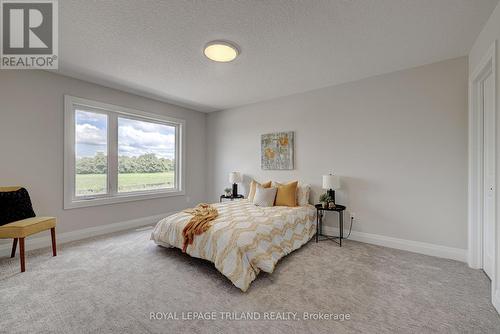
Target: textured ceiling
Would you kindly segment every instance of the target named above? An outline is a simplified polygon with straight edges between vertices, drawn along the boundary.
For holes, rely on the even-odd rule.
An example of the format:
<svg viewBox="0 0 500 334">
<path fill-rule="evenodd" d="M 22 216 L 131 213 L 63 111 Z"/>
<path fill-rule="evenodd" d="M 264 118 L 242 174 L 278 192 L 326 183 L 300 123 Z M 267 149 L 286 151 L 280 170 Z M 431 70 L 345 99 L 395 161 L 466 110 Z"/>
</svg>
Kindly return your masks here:
<svg viewBox="0 0 500 334">
<path fill-rule="evenodd" d="M 474 40 L 499 0 L 321 0 L 298 1 L 284 0 L 262 1 L 186 1 L 132 0 L 110 1 L 60 0 L 60 73 L 109 86 L 168 101 L 202 111 L 219 110 L 359 79 L 370 76 L 425 64 L 468 54 Z M 226 39 L 239 44 L 242 54 L 233 62 L 224 64 L 211 62 L 204 57 L 202 50 L 205 43 L 216 39 Z"/>
</svg>

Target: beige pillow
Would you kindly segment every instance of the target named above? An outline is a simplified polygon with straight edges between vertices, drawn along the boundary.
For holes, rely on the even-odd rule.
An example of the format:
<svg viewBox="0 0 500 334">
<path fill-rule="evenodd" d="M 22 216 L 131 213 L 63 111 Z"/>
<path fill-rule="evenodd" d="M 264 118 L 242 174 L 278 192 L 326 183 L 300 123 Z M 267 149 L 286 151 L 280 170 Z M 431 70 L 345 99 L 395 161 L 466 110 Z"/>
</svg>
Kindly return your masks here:
<svg viewBox="0 0 500 334">
<path fill-rule="evenodd" d="M 261 184 L 257 182 L 254 180 L 252 180 L 250 184 L 250 188 L 248 196 L 248 200 L 253 201 L 257 186 L 261 186 L 264 188 L 270 188 L 271 186 L 271 181 L 266 182 Z"/>
<path fill-rule="evenodd" d="M 311 187 L 309 184 L 304 184 L 299 182 L 297 186 L 296 197 L 297 206 L 303 206 L 309 204 L 309 202 Z M 273 181 L 272 184 L 273 187 L 277 187 L 282 185 L 283 184 Z"/>
<path fill-rule="evenodd" d="M 272 187 L 270 188 L 265 188 L 257 184 L 253 200 L 253 203 L 258 206 L 267 207 L 271 207 L 274 205 L 275 197 L 276 199 L 277 188 Z"/>
<path fill-rule="evenodd" d="M 296 197 L 298 181 L 294 181 L 286 184 L 282 184 L 276 183 L 278 185 L 275 203 L 276 206 L 286 206 L 293 207 L 297 206 L 297 197 Z"/>
<path fill-rule="evenodd" d="M 297 189 L 297 205 L 299 206 L 303 206 L 309 204 L 309 202 L 310 192 L 311 188 L 309 184 L 303 184 L 299 183 Z"/>
</svg>

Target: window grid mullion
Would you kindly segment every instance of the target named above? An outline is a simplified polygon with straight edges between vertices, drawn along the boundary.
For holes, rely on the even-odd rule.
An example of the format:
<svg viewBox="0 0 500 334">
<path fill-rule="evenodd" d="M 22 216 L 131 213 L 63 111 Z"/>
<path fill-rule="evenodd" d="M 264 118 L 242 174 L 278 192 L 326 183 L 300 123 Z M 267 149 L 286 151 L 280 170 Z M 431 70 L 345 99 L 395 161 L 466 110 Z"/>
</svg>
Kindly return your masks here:
<svg viewBox="0 0 500 334">
<path fill-rule="evenodd" d="M 111 112 L 107 114 L 109 118 L 108 131 L 108 191 L 110 196 L 115 196 L 118 192 L 118 117 L 116 113 Z"/>
</svg>

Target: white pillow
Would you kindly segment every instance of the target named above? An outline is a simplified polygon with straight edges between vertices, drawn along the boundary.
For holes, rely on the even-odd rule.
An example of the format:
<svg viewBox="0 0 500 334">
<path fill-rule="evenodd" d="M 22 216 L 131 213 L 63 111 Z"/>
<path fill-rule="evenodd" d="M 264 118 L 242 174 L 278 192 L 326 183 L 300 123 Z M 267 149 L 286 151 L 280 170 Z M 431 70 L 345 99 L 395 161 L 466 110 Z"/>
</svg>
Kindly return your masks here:
<svg viewBox="0 0 500 334">
<path fill-rule="evenodd" d="M 256 206 L 270 207 L 274 206 L 274 203 L 277 191 L 277 188 L 272 187 L 270 188 L 264 188 L 261 186 L 257 185 L 254 197 L 253 202 Z"/>
<path fill-rule="evenodd" d="M 309 202 L 310 192 L 311 188 L 309 184 L 298 184 L 297 191 L 297 205 L 299 206 L 303 206 L 309 204 Z"/>
</svg>

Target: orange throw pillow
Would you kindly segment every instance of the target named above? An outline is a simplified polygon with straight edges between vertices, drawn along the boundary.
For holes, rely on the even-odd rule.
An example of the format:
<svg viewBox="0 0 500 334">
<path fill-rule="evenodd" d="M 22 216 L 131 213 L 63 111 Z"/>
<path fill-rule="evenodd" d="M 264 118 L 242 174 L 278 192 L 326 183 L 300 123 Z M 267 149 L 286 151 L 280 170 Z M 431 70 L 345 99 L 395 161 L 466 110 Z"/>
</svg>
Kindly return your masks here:
<svg viewBox="0 0 500 334">
<path fill-rule="evenodd" d="M 297 206 L 297 201 L 296 196 L 298 181 L 294 181 L 283 185 L 283 184 L 276 183 L 277 187 L 277 193 L 275 202 L 275 206 L 286 206 L 293 207 Z"/>
<path fill-rule="evenodd" d="M 271 181 L 266 182 L 261 184 L 257 182 L 254 180 L 252 180 L 250 184 L 250 188 L 248 198 L 251 201 L 253 201 L 255 194 L 255 190 L 256 192 L 257 185 L 261 185 L 264 188 L 270 188 L 271 186 Z"/>
</svg>

